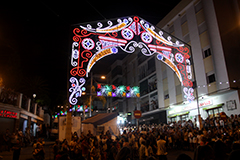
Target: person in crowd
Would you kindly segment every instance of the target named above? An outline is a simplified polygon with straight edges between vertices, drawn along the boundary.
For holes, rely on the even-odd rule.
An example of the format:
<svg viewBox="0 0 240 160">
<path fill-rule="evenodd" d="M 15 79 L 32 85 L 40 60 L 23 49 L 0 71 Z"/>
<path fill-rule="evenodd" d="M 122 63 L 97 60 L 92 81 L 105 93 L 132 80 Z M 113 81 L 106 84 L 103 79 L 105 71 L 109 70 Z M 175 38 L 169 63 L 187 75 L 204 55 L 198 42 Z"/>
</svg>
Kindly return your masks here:
<svg viewBox="0 0 240 160">
<path fill-rule="evenodd" d="M 109 153 L 108 156 L 108 160 L 115 160 L 116 156 L 118 152 L 117 145 L 116 141 L 113 141 L 111 144 L 111 148 Z"/>
<path fill-rule="evenodd" d="M 6 129 L 6 131 L 3 135 L 3 139 L 5 150 L 6 151 L 10 151 L 11 141 L 10 142 L 11 138 L 11 134 L 9 130 L 10 129 Z"/>
<path fill-rule="evenodd" d="M 166 141 L 164 139 L 163 135 L 159 135 L 158 137 L 157 144 L 157 154 L 156 154 L 159 160 L 167 160 L 166 154 L 167 156 L 166 147 Z"/>
<path fill-rule="evenodd" d="M 166 160 L 168 152 L 171 152 L 172 149 L 191 149 L 194 153 L 194 160 L 205 160 L 209 159 L 220 160 L 227 160 L 232 152 L 232 157 L 237 154 L 233 151 L 240 149 L 240 116 L 234 116 L 234 115 L 224 120 L 224 126 L 220 117 L 209 117 L 203 121 L 203 128 L 198 128 L 191 120 L 185 120 L 183 125 L 181 121 L 164 124 L 155 124 L 149 125 L 145 124 L 138 127 L 131 125 L 126 126 L 120 135 L 115 137 L 111 135 L 110 131 L 102 132 L 99 137 L 94 135 L 89 131 L 86 137 L 82 132 L 79 139 L 76 133 L 72 134 L 72 139 L 69 144 L 65 139 L 63 142 L 56 141 L 53 148 L 54 157 L 59 160 L 64 158 L 74 160 L 74 159 L 93 160 L 113 160 L 130 159 L 134 160 L 138 159 L 142 160 L 151 159 L 155 159 Z M 37 154 L 44 143 L 41 138 L 32 146 Z M 19 134 L 14 133 L 10 138 L 13 144 L 17 146 L 15 143 L 19 138 Z M 187 160 L 191 157 L 180 155 L 177 160 L 185 159 Z"/>
<path fill-rule="evenodd" d="M 214 158 L 214 151 L 212 147 L 208 145 L 200 146 L 202 145 L 198 146 L 194 153 L 194 160 L 214 160 L 215 156 Z"/>
<path fill-rule="evenodd" d="M 21 149 L 22 145 L 20 139 L 16 139 L 13 144 L 12 148 L 13 152 L 13 160 L 19 160 Z"/>
<path fill-rule="evenodd" d="M 240 155 L 240 149 L 236 150 L 233 150 L 230 154 L 228 160 L 235 160 L 239 159 Z"/>
<path fill-rule="evenodd" d="M 70 158 L 74 158 L 75 154 L 74 152 L 77 141 L 78 140 L 74 137 L 73 137 L 69 144 L 69 146 Z"/>
<path fill-rule="evenodd" d="M 145 141 L 141 141 L 141 144 L 139 150 L 139 160 L 146 160 L 146 159 L 148 156 L 148 150 L 146 146 L 146 141 L 144 140 Z"/>
<path fill-rule="evenodd" d="M 33 157 L 37 160 L 44 160 L 45 154 L 44 149 L 40 142 L 38 142 L 36 147 L 33 152 Z"/>
<path fill-rule="evenodd" d="M 131 157 L 131 151 L 128 147 L 125 147 L 121 148 L 121 149 L 118 153 L 115 159 L 116 160 L 131 160 L 130 155 Z"/>
<path fill-rule="evenodd" d="M 227 145 L 223 142 L 219 140 L 215 142 L 214 141 L 213 148 L 214 152 L 215 160 L 227 160 L 228 156 L 227 155 Z"/>
<path fill-rule="evenodd" d="M 64 139 L 61 146 L 61 151 L 66 154 L 68 154 L 70 149 L 69 148 L 68 141 L 65 139 Z"/>
<path fill-rule="evenodd" d="M 84 160 L 87 160 L 89 152 L 90 146 L 89 141 L 88 143 L 87 136 L 86 138 L 83 134 L 83 138 L 81 143 L 82 153 L 82 158 L 83 156 Z"/>
<path fill-rule="evenodd" d="M 55 142 L 52 148 L 53 148 L 54 160 L 55 160 L 57 155 L 60 150 L 60 144 L 58 139 L 56 140 L 55 141 Z"/>
</svg>

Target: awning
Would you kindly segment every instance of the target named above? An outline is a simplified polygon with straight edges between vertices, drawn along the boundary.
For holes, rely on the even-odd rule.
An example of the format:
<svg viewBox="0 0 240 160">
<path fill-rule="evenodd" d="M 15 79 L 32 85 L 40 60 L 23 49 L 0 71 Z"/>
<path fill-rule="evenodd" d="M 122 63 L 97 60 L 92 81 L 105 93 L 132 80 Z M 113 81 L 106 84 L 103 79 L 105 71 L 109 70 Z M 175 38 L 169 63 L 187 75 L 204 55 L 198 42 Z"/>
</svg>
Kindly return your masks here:
<svg viewBox="0 0 240 160">
<path fill-rule="evenodd" d="M 186 112 L 185 112 L 173 115 L 168 116 L 168 118 L 173 118 L 177 116 L 186 115 L 184 114 L 189 114 L 189 111 L 188 111 Z"/>
<path fill-rule="evenodd" d="M 168 116 L 168 118 L 173 118 L 177 116 L 177 114 L 173 115 Z"/>
<path fill-rule="evenodd" d="M 101 113 L 94 116 L 83 121 L 82 120 L 82 124 L 93 124 L 95 126 L 103 124 L 113 119 L 118 116 L 118 113 L 116 112 L 112 112 L 114 113 Z"/>
<path fill-rule="evenodd" d="M 224 104 L 225 103 L 220 103 L 222 104 L 214 105 L 207 107 L 203 108 L 203 110 L 208 110 L 222 107 Z"/>
<path fill-rule="evenodd" d="M 179 116 L 189 114 L 189 111 L 185 112 L 182 113 L 178 114 L 177 115 Z"/>
</svg>

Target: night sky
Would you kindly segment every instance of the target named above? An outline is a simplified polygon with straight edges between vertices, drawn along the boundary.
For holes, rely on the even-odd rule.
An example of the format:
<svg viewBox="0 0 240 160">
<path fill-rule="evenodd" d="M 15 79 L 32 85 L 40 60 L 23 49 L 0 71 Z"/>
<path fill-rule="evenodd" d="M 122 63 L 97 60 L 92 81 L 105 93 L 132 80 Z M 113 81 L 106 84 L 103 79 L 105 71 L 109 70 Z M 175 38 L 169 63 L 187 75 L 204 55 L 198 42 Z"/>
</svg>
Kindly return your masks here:
<svg viewBox="0 0 240 160">
<path fill-rule="evenodd" d="M 107 19 L 122 17 L 133 15 L 137 15 L 141 17 L 154 25 L 158 23 L 180 0 L 171 0 L 165 1 L 161 0 L 135 1 L 92 1 L 82 0 L 74 1 L 70 0 L 66 1 L 20 1 L 18 2 L 10 1 L 0 5 L 0 75 L 3 79 L 3 84 L 8 88 L 14 89 L 15 91 L 22 92 L 29 95 L 35 92 L 41 94 L 47 94 L 51 101 L 50 105 L 55 105 L 63 103 L 67 98 L 67 90 L 68 78 L 67 80 L 69 58 L 68 57 L 71 50 L 70 41 L 70 26 L 76 24 Z M 40 88 L 33 85 L 39 84 Z"/>
</svg>

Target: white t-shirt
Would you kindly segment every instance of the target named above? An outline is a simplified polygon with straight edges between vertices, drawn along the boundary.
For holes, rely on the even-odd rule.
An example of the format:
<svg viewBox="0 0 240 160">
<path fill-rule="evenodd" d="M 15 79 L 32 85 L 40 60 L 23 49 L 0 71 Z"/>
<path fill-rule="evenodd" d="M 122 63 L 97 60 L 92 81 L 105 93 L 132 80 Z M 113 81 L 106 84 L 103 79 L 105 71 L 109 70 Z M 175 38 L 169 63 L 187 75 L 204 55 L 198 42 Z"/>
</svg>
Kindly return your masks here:
<svg viewBox="0 0 240 160">
<path fill-rule="evenodd" d="M 193 143 L 193 136 L 192 132 L 189 132 L 188 135 L 189 139 L 189 143 Z"/>
</svg>

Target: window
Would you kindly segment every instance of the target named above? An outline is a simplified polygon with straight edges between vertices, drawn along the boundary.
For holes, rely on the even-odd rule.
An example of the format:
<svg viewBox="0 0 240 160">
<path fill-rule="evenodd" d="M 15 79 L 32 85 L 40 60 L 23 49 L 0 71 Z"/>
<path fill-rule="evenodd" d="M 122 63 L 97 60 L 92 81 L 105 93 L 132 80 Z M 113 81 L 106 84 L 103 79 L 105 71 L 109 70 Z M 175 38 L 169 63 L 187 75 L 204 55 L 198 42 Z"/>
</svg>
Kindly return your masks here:
<svg viewBox="0 0 240 160">
<path fill-rule="evenodd" d="M 202 9 L 202 2 L 199 2 L 195 7 L 195 13 L 196 13 Z"/>
<path fill-rule="evenodd" d="M 188 114 L 185 114 L 180 116 L 181 122 L 186 121 L 184 122 L 188 121 L 188 118 L 189 120 Z"/>
<path fill-rule="evenodd" d="M 164 93 L 164 100 L 169 99 L 169 94 L 168 90 L 165 90 Z"/>
<path fill-rule="evenodd" d="M 142 96 L 148 93 L 148 80 L 146 80 L 140 83 L 140 95 Z"/>
<path fill-rule="evenodd" d="M 194 90 L 197 86 L 196 85 L 196 81 L 193 81 L 193 85 L 192 87 Z"/>
<path fill-rule="evenodd" d="M 236 101 L 234 100 L 230 100 L 226 102 L 226 106 L 228 110 L 228 111 L 237 109 Z"/>
<path fill-rule="evenodd" d="M 170 119 L 172 123 L 177 121 L 177 117 L 175 116 L 176 117 L 171 117 Z"/>
<path fill-rule="evenodd" d="M 118 75 L 122 75 L 122 67 L 120 66 L 116 66 L 112 71 L 112 78 L 113 78 Z"/>
<path fill-rule="evenodd" d="M 207 30 L 207 26 L 206 23 L 201 24 L 198 28 L 199 32 L 199 35 L 206 31 Z"/>
<path fill-rule="evenodd" d="M 212 83 L 216 81 L 215 78 L 215 74 L 214 74 L 207 76 L 207 82 L 208 84 Z"/>
<path fill-rule="evenodd" d="M 203 52 L 203 58 L 206 58 L 211 55 L 211 51 L 209 47 L 208 49 Z"/>
<path fill-rule="evenodd" d="M 173 25 L 169 27 L 169 33 L 175 32 L 174 31 L 174 25 Z"/>
<path fill-rule="evenodd" d="M 218 108 L 216 108 L 207 110 L 208 116 L 208 117 L 212 118 L 215 117 L 219 117 L 221 112 L 223 111 L 222 107 Z"/>
<path fill-rule="evenodd" d="M 186 14 L 182 16 L 181 19 L 181 24 L 185 23 L 187 20 Z"/>
<path fill-rule="evenodd" d="M 147 64 L 148 66 L 148 74 L 150 74 L 156 70 L 155 67 L 155 57 L 154 57 L 150 59 Z"/>
</svg>

